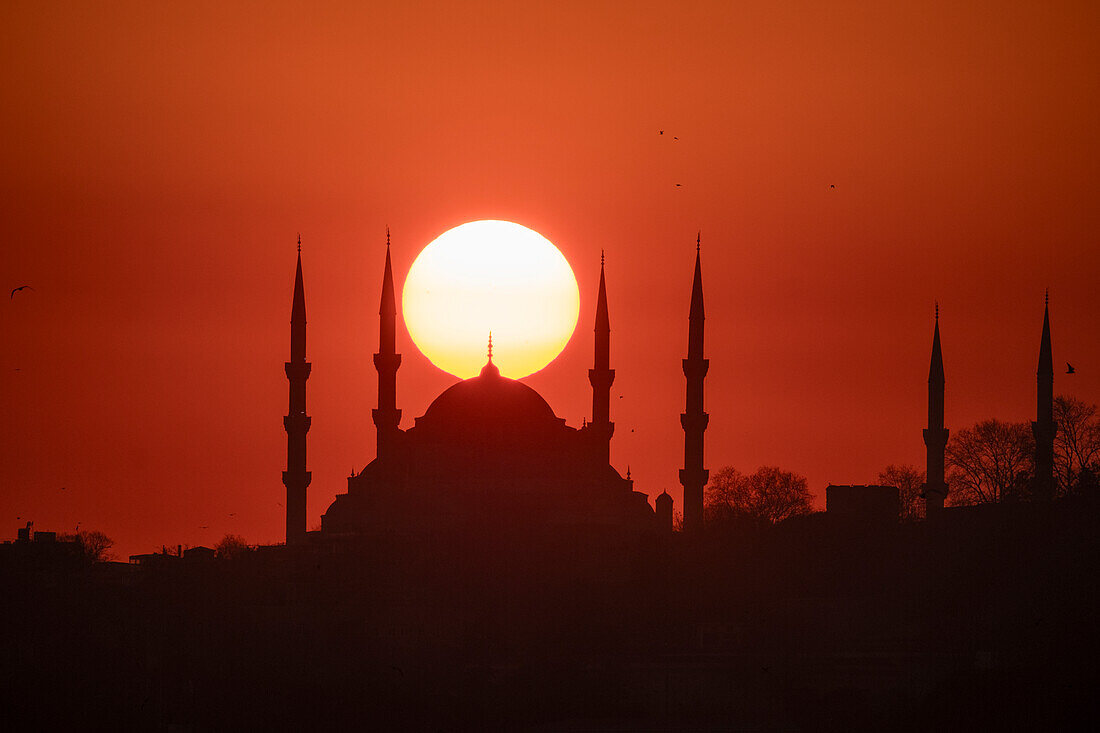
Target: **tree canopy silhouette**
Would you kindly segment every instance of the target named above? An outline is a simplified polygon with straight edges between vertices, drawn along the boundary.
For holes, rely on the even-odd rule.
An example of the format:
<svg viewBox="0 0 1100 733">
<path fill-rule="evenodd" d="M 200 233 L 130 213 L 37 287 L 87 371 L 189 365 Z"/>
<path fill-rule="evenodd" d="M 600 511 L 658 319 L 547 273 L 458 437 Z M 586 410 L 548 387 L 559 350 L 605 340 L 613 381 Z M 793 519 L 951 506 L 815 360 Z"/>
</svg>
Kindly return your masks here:
<svg viewBox="0 0 1100 733">
<path fill-rule="evenodd" d="M 924 517 L 924 502 L 921 495 L 922 487 L 926 480 L 925 472 L 910 464 L 890 464 L 880 471 L 877 477 L 878 485 L 897 487 L 899 494 L 899 518 L 904 521 L 914 521 Z"/>
<path fill-rule="evenodd" d="M 78 531 L 71 535 L 62 535 L 60 539 L 74 541 L 78 543 L 84 557 L 93 562 L 103 562 L 111 559 L 110 548 L 114 546 L 114 541 L 101 531 L 93 530 Z"/>
<path fill-rule="evenodd" d="M 728 466 L 718 470 L 713 474 L 705 491 L 705 511 L 707 520 L 712 522 L 733 519 L 747 519 L 774 524 L 796 515 L 809 514 L 813 509 L 813 498 L 808 489 L 806 477 L 771 466 L 762 466 L 752 474 L 744 475 L 734 467 Z"/>
<path fill-rule="evenodd" d="M 1096 477 L 1100 470 L 1100 408 L 1094 404 L 1089 404 L 1076 398 L 1062 395 L 1054 400 L 1054 418 L 1057 424 L 1055 439 L 1055 471 L 1059 495 L 1077 494 L 1087 490 L 1096 483 Z"/>
<path fill-rule="evenodd" d="M 252 548 L 241 535 L 227 534 L 214 546 L 215 557 L 219 559 L 231 559 L 239 556 L 252 550 Z"/>
<path fill-rule="evenodd" d="M 977 423 L 973 427 L 960 429 L 953 433 L 946 447 L 945 456 L 949 489 L 948 503 L 955 506 L 991 503 L 1027 498 L 1027 487 L 1034 470 L 1034 438 L 1029 424 L 1025 422 L 1013 423 L 991 419 Z"/>
</svg>

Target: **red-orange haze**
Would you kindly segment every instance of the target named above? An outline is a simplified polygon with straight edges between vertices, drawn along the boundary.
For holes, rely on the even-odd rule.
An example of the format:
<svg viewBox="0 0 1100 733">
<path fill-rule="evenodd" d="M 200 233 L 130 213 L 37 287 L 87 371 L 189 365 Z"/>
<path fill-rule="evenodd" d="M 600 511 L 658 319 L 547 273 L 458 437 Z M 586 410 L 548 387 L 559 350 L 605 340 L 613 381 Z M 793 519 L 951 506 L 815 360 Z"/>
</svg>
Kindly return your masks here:
<svg viewBox="0 0 1100 733">
<path fill-rule="evenodd" d="M 820 497 L 826 483 L 867 483 L 886 463 L 921 463 L 933 299 L 942 303 L 948 427 L 956 429 L 988 416 L 1022 421 L 1032 416 L 1044 287 L 1050 287 L 1055 362 L 1072 361 L 1079 374 L 1057 376 L 1056 391 L 1100 402 L 1100 247 L 1100 4 L 1047 2 L 681 3 L 626 3 L 4 3 L 0 11 L 0 166 L 3 290 L 30 284 L 0 308 L 0 536 L 30 519 L 41 529 L 97 528 L 116 538 L 118 555 L 178 544 L 211 544 L 230 531 L 257 543 L 282 540 L 289 315 L 297 232 L 302 232 L 311 360 L 308 524 L 313 527 L 350 472 L 372 459 L 377 317 L 385 225 L 391 225 L 398 288 L 420 248 L 447 228 L 475 219 L 507 219 L 535 229 L 557 244 L 573 266 L 581 287 L 581 324 L 561 358 L 526 380 L 573 426 L 590 410 L 591 330 L 601 248 L 606 251 L 612 333 L 614 464 L 652 496 L 667 487 L 680 505 L 684 355 L 696 229 L 702 229 L 707 338 L 707 466 L 775 464 L 805 474 Z M 402 328 L 398 397 L 406 427 L 452 379 L 418 354 Z"/>
</svg>

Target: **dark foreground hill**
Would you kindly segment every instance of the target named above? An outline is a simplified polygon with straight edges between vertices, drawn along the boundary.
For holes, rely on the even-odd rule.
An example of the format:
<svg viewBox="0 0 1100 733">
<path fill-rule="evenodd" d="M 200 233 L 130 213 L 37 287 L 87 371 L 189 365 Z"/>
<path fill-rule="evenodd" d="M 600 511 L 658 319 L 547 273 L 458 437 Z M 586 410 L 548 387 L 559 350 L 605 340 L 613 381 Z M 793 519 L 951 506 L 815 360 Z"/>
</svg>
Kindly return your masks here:
<svg viewBox="0 0 1100 733">
<path fill-rule="evenodd" d="M 228 560 L 168 558 L 139 567 L 34 561 L 6 546 L 1 561 L 0 695 L 4 720 L 45 730 L 71 724 L 93 729 L 192 730 L 257 729 L 802 730 L 1050 729 L 1096 722 L 1098 570 L 1097 506 L 1087 502 L 949 510 L 938 523 L 866 525 L 816 515 L 773 527 L 721 524 L 695 542 L 678 534 L 627 542 L 589 536 L 537 537 L 516 528 L 317 542 L 301 548 L 265 548 Z"/>
</svg>

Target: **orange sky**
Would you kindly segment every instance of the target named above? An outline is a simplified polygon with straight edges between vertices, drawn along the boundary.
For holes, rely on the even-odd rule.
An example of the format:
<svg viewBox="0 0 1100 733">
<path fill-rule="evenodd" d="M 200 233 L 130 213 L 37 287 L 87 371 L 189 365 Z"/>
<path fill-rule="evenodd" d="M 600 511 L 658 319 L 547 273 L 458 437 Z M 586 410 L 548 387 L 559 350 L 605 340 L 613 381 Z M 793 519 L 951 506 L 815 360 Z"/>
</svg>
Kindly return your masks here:
<svg viewBox="0 0 1100 733">
<path fill-rule="evenodd" d="M 509 219 L 535 229 L 557 244 L 575 269 L 581 288 L 581 324 L 562 357 L 527 381 L 573 426 L 589 413 L 592 314 L 600 249 L 606 249 L 612 333 L 614 464 L 651 496 L 668 487 L 679 507 L 684 357 L 695 231 L 702 228 L 707 321 L 707 466 L 775 464 L 803 473 L 820 496 L 826 483 L 865 483 L 889 462 L 920 463 L 933 298 L 942 302 L 949 428 L 989 417 L 1024 420 L 1032 414 L 1043 288 L 1050 285 L 1055 362 L 1073 361 L 1080 374 L 1056 378 L 1056 391 L 1100 402 L 1100 246 L 1100 6 L 1094 3 L 679 3 L 629 3 L 302 3 L 4 3 L 0 8 L 0 211 L 5 243 L 0 254 L 4 288 L 33 285 L 0 307 L 0 534 L 7 539 L 29 517 L 41 529 L 99 528 L 117 540 L 119 557 L 167 544 L 211 544 L 231 530 L 253 541 L 281 540 L 289 327 L 295 234 L 302 232 L 309 320 L 310 526 L 373 454 L 374 353 L 385 225 L 392 226 L 398 288 L 419 249 L 447 228 L 477 218 Z M 452 379 L 418 354 L 402 328 L 399 402 L 406 427 Z"/>
</svg>

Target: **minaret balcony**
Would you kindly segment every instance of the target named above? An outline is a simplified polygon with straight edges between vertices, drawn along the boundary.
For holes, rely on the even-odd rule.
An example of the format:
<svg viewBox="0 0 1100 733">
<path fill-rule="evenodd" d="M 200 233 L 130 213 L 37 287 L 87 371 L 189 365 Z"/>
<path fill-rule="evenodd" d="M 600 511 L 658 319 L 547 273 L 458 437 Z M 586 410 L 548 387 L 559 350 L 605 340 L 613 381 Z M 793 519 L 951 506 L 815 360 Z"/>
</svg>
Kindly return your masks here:
<svg viewBox="0 0 1100 733">
<path fill-rule="evenodd" d="M 949 433 L 949 429 L 925 429 L 922 431 L 925 445 L 930 448 L 943 449 L 948 441 Z"/>
<path fill-rule="evenodd" d="M 306 488 L 310 485 L 312 475 L 311 471 L 282 471 L 282 481 L 287 488 Z"/>
<path fill-rule="evenodd" d="M 303 412 L 285 416 L 283 417 L 284 427 L 288 434 L 304 433 L 309 431 L 311 424 L 311 417 Z"/>
<path fill-rule="evenodd" d="M 709 479 L 709 469 L 679 469 L 679 478 L 681 485 L 687 488 L 701 486 L 705 486 Z"/>
<path fill-rule="evenodd" d="M 683 413 L 680 417 L 680 421 L 683 429 L 687 432 L 698 432 L 705 431 L 709 424 L 709 414 L 704 413 Z"/>
<path fill-rule="evenodd" d="M 372 411 L 372 417 L 376 428 L 381 429 L 396 430 L 400 422 L 401 413 L 400 409 L 389 410 L 374 408 Z"/>
<path fill-rule="evenodd" d="M 373 358 L 374 364 L 378 372 L 383 373 L 396 372 L 401 363 L 401 354 L 393 353 L 389 354 L 381 353 L 374 353 Z"/>
<path fill-rule="evenodd" d="M 597 389 L 610 389 L 615 378 L 615 369 L 589 369 L 588 373 L 591 386 Z"/>
<path fill-rule="evenodd" d="M 703 359 L 689 358 L 682 360 L 683 370 L 686 377 L 690 379 L 701 379 L 705 377 L 709 369 L 709 359 Z"/>
<path fill-rule="evenodd" d="M 300 361 L 302 362 L 285 362 L 285 370 L 287 378 L 291 380 L 302 379 L 307 379 L 311 371 L 311 362 Z"/>
</svg>

